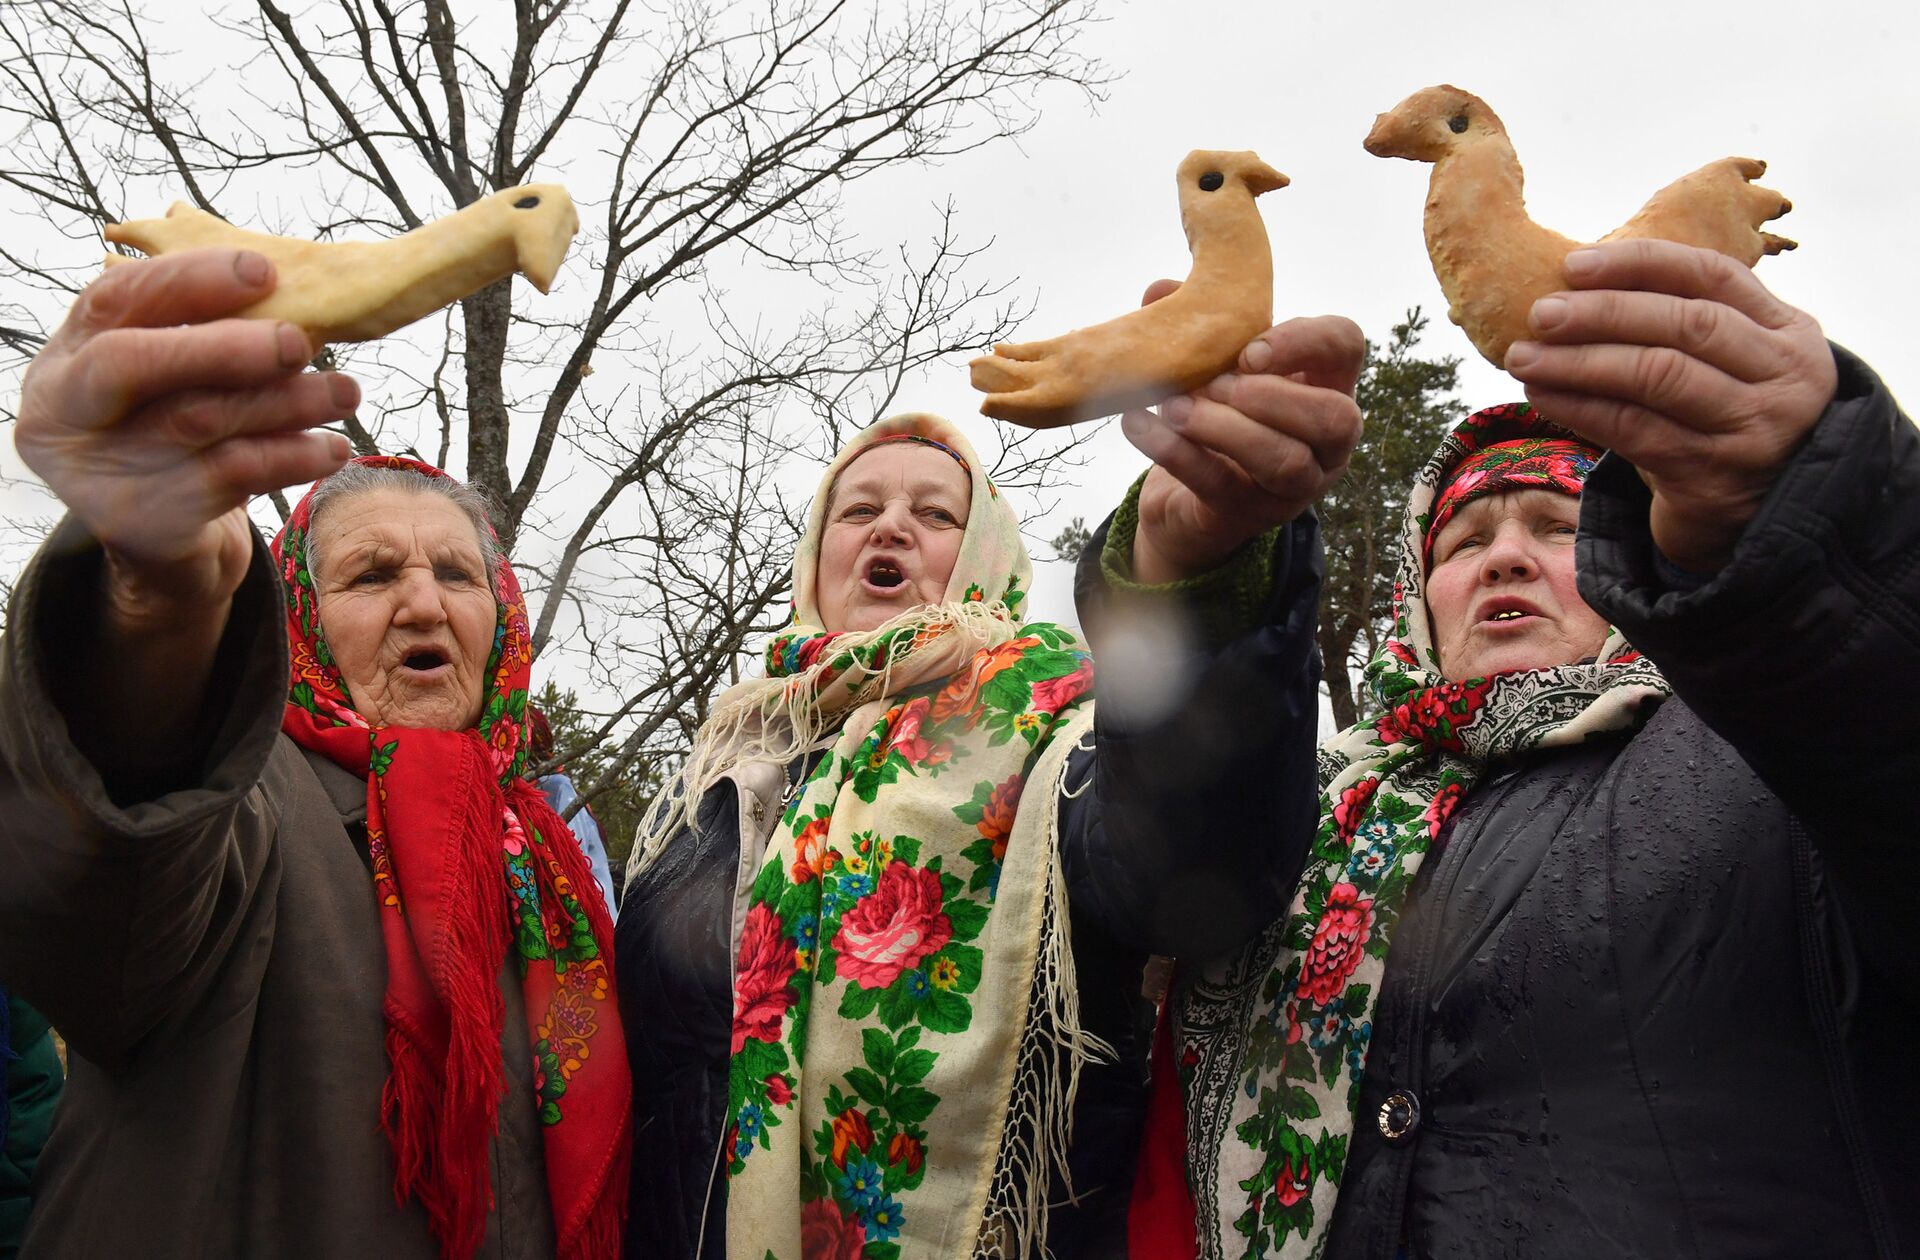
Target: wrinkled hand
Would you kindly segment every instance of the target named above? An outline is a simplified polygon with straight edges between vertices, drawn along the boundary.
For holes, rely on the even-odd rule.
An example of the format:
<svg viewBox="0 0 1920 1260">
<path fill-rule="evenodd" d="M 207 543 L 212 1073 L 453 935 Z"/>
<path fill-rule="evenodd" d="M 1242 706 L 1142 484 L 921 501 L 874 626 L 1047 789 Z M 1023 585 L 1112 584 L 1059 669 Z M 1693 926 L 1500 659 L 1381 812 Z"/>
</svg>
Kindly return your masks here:
<svg viewBox="0 0 1920 1260">
<path fill-rule="evenodd" d="M 126 628 L 164 624 L 180 608 L 224 608 L 249 565 L 251 541 L 244 506 L 249 496 L 322 477 L 342 466 L 349 453 L 344 437 L 307 430 L 350 414 L 359 399 L 357 386 L 344 375 L 304 373 L 311 351 L 303 332 L 290 324 L 222 318 L 267 296 L 276 282 L 270 262 L 256 252 L 202 250 L 111 268 L 84 289 L 63 323 L 25 373 L 14 440 L 22 458 L 106 547 L 110 607 Z"/>
<path fill-rule="evenodd" d="M 1337 316 L 1292 319 L 1261 334 L 1242 352 L 1237 366 L 1200 389 L 1147 410 L 1124 413 L 1121 428 L 1129 441 L 1155 462 L 1141 489 L 1133 560 L 1134 578 L 1142 583 L 1161 584 L 1215 569 L 1239 544 L 1301 514 L 1343 473 L 1363 425 L 1353 394 L 1364 361 L 1365 339 L 1354 322 Z M 1175 282 L 1159 281 L 1146 292 L 1149 303 L 1177 289 Z"/>
<path fill-rule="evenodd" d="M 1683 569 L 1706 575 L 1720 570 L 1779 473 L 1832 400 L 1838 379 L 1832 353 L 1814 319 L 1774 297 L 1746 266 L 1715 252 L 1652 239 L 1600 245 L 1569 254 L 1565 276 L 1573 290 L 1541 299 L 1530 316 L 1537 341 L 1515 343 L 1506 357 L 1506 369 L 1525 384 L 1528 398 L 1543 414 L 1630 460 L 1652 492 L 1650 532 L 1661 553 Z"/>
</svg>

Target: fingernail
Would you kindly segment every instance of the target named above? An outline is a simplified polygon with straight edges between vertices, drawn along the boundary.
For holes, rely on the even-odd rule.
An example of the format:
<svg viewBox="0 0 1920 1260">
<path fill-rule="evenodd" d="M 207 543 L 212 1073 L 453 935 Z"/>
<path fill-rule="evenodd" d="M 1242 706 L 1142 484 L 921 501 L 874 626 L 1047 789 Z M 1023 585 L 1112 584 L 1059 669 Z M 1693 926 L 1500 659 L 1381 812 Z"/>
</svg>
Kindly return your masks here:
<svg viewBox="0 0 1920 1260">
<path fill-rule="evenodd" d="M 241 251 L 235 256 L 234 267 L 236 277 L 243 283 L 251 287 L 258 287 L 266 283 L 271 274 L 271 265 L 264 255 L 251 251 Z"/>
<path fill-rule="evenodd" d="M 1170 399 L 1160 407 L 1160 415 L 1173 429 L 1178 430 L 1184 427 L 1191 413 L 1192 405 L 1191 399 L 1183 395 Z"/>
<path fill-rule="evenodd" d="M 347 439 L 342 435 L 334 433 L 326 433 L 329 456 L 335 460 L 343 463 L 351 457 L 351 448 Z"/>
<path fill-rule="evenodd" d="M 350 411 L 357 407 L 360 399 L 360 389 L 351 377 L 337 373 L 332 375 L 329 383 L 330 395 L 334 405 L 343 410 Z"/>
<path fill-rule="evenodd" d="M 1264 338 L 1257 338 L 1242 351 L 1241 364 L 1245 371 L 1257 373 L 1265 371 L 1271 363 L 1273 355 L 1272 348 Z"/>
<path fill-rule="evenodd" d="M 280 365 L 286 368 L 295 368 L 305 365 L 312 356 L 307 338 L 301 329 L 290 323 L 283 322 L 276 328 L 276 347 Z"/>
<path fill-rule="evenodd" d="M 1522 341 L 1511 344 L 1505 357 L 1504 365 L 1508 371 L 1518 371 L 1526 369 L 1536 363 L 1540 357 L 1540 347 L 1537 342 Z"/>
<path fill-rule="evenodd" d="M 1597 272 L 1601 265 L 1602 259 L 1598 251 L 1590 249 L 1579 249 L 1568 254 L 1563 265 L 1564 274 L 1570 278 L 1585 277 Z"/>
<path fill-rule="evenodd" d="M 1541 331 L 1549 330 L 1564 323 L 1568 317 L 1570 310 L 1569 302 L 1556 296 L 1538 300 L 1533 306 L 1531 312 L 1531 321 L 1534 328 Z"/>
</svg>

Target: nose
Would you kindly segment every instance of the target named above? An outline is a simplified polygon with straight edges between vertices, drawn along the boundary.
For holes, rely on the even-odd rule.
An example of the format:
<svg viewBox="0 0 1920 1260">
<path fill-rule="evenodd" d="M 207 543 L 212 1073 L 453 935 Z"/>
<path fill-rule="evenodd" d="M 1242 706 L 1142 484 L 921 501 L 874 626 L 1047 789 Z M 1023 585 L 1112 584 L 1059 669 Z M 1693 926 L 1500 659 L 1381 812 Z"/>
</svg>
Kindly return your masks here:
<svg viewBox="0 0 1920 1260">
<path fill-rule="evenodd" d="M 430 571 L 408 568 L 395 584 L 395 593 L 398 601 L 393 619 L 395 624 L 413 626 L 435 626 L 448 619 L 440 585 Z"/>
<path fill-rule="evenodd" d="M 912 516 L 911 507 L 903 500 L 896 499 L 886 503 L 873 520 L 871 538 L 876 543 L 889 543 L 906 544 L 911 542 L 912 534 L 910 527 Z"/>
<path fill-rule="evenodd" d="M 1519 522 L 1506 522 L 1495 532 L 1482 558 L 1483 581 L 1492 582 L 1536 576 L 1540 570 L 1538 561 L 1533 552 L 1531 535 Z"/>
</svg>

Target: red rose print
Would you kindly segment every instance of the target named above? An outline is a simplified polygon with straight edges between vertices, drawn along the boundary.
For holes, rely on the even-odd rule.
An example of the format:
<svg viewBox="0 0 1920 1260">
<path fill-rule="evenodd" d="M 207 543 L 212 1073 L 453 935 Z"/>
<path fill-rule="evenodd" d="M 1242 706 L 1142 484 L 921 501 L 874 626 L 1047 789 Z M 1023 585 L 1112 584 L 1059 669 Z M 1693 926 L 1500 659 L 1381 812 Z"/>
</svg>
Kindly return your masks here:
<svg viewBox="0 0 1920 1260">
<path fill-rule="evenodd" d="M 886 988 L 902 973 L 945 945 L 953 934 L 950 920 L 942 911 L 943 896 L 938 872 L 913 868 L 897 860 L 886 868 L 873 892 L 856 903 L 844 915 L 832 945 L 839 954 L 838 974 L 866 989 Z"/>
<path fill-rule="evenodd" d="M 910 765 L 940 764 L 951 757 L 951 749 L 944 745 L 932 745 L 921 732 L 932 702 L 930 698 L 923 696 L 912 701 L 901 709 L 881 753 L 882 760 L 890 751 L 898 751 Z"/>
<path fill-rule="evenodd" d="M 1275 1195 L 1280 1208 L 1290 1208 L 1307 1195 L 1311 1188 L 1313 1179 L 1310 1156 L 1302 1154 L 1297 1169 L 1291 1157 L 1284 1161 L 1275 1179 Z"/>
<path fill-rule="evenodd" d="M 801 1243 L 803 1260 L 860 1260 L 865 1244 L 865 1227 L 858 1217 L 847 1217 L 830 1197 L 807 1202 L 801 1209 Z"/>
<path fill-rule="evenodd" d="M 793 1096 L 791 1084 L 785 1076 L 776 1073 L 767 1077 L 765 1081 L 770 1103 L 777 1106 L 783 1106 L 790 1102 Z"/>
<path fill-rule="evenodd" d="M 1013 665 L 1027 649 L 1039 645 L 1039 638 L 1029 636 L 1017 639 L 977 654 L 970 663 L 961 669 L 933 700 L 930 715 L 935 722 L 944 721 L 957 714 L 969 712 L 977 708 L 980 692 L 991 679 Z M 969 730 L 977 718 L 975 714 L 968 722 Z"/>
<path fill-rule="evenodd" d="M 1350 844 L 1367 807 L 1380 783 L 1379 776 L 1368 776 L 1343 791 L 1332 812 L 1336 833 L 1343 842 Z"/>
<path fill-rule="evenodd" d="M 795 841 L 796 855 L 789 875 L 795 884 L 809 883 L 823 872 L 825 843 L 830 826 L 830 816 L 817 818 L 806 824 Z"/>
<path fill-rule="evenodd" d="M 982 818 L 975 825 L 982 837 L 992 841 L 992 854 L 995 861 L 1003 860 L 1010 833 L 1016 819 L 1018 805 L 1024 785 L 1022 776 L 1015 774 L 995 787 L 983 808 Z"/>
<path fill-rule="evenodd" d="M 1422 818 L 1428 825 L 1429 838 L 1437 838 L 1442 827 L 1455 810 L 1464 793 L 1464 787 L 1458 783 L 1448 783 L 1439 790 L 1422 814 Z"/>
<path fill-rule="evenodd" d="M 1093 664 L 1090 656 L 1083 656 L 1073 672 L 1063 677 L 1043 680 L 1033 685 L 1031 707 L 1034 712 L 1055 714 L 1090 689 L 1093 677 Z"/>
<path fill-rule="evenodd" d="M 765 903 L 755 903 L 747 912 L 739 954 L 738 972 L 734 990 L 734 1014 L 730 1053 L 739 1054 L 747 1038 L 777 1042 L 782 1016 L 797 1000 L 789 985 L 796 968 L 795 952 L 777 915 Z"/>
<path fill-rule="evenodd" d="M 1376 733 L 1387 743 L 1403 742 L 1457 750 L 1463 745 L 1459 733 L 1477 717 L 1491 688 L 1491 681 L 1482 679 L 1474 683 L 1451 682 L 1416 693 L 1376 721 Z"/>
<path fill-rule="evenodd" d="M 905 1163 L 908 1175 L 916 1174 L 921 1168 L 924 1161 L 924 1145 L 904 1132 L 896 1133 L 889 1144 L 888 1153 L 888 1162 L 894 1164 Z"/>
<path fill-rule="evenodd" d="M 1302 961 L 1302 971 L 1297 990 L 1298 996 L 1323 1005 L 1339 994 L 1360 962 L 1373 919 L 1373 900 L 1360 898 L 1355 885 L 1343 882 L 1334 886 L 1329 893 L 1326 907 L 1311 943 Z"/>
<path fill-rule="evenodd" d="M 832 1157 L 835 1164 L 844 1169 L 849 1148 L 863 1154 L 871 1148 L 874 1138 L 870 1123 L 864 1113 L 857 1109 L 850 1109 L 833 1118 L 832 1135 L 833 1140 Z"/>
</svg>

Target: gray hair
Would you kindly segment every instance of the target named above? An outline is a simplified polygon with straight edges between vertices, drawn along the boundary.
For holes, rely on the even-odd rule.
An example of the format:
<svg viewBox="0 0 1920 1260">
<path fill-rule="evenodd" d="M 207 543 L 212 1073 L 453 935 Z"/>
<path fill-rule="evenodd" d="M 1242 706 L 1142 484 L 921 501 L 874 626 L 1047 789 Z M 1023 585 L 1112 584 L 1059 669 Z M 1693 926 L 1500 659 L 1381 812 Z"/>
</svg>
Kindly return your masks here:
<svg viewBox="0 0 1920 1260">
<path fill-rule="evenodd" d="M 324 512 L 365 493 L 390 490 L 413 494 L 437 494 L 453 503 L 466 515 L 475 530 L 489 587 L 497 596 L 496 571 L 501 553 L 490 523 L 488 498 L 482 490 L 449 477 L 431 477 L 410 469 L 372 464 L 351 463 L 315 485 L 309 505 L 308 567 L 316 573 L 321 567 L 318 524 Z"/>
</svg>

